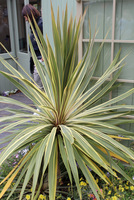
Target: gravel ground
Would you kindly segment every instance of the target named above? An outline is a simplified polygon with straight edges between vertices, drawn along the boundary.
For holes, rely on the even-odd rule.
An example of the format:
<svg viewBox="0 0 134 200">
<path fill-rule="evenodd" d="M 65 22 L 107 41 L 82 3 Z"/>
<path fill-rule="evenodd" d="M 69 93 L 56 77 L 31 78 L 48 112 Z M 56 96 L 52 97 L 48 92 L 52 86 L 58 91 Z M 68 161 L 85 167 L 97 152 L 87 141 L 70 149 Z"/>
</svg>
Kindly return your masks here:
<svg viewBox="0 0 134 200">
<path fill-rule="evenodd" d="M 33 105 L 31 100 L 28 99 L 25 95 L 20 92 L 15 93 L 17 94 L 12 94 L 7 98 L 10 98 L 20 101 L 29 105 Z M 20 107 L 18 106 L 13 105 L 4 103 L 0 103 L 0 117 L 8 116 L 10 114 L 6 111 L 6 107 L 16 109 L 20 109 Z M 0 141 L 4 136 L 8 136 L 10 133 L 8 132 L 4 132 L 6 133 L 0 134 Z M 4 145 L 0 145 L 0 148 L 4 147 L 2 146 Z M 0 125 L 2 125 L 4 124 L 0 122 Z M 1 149 L 0 151 L 1 153 Z"/>
</svg>

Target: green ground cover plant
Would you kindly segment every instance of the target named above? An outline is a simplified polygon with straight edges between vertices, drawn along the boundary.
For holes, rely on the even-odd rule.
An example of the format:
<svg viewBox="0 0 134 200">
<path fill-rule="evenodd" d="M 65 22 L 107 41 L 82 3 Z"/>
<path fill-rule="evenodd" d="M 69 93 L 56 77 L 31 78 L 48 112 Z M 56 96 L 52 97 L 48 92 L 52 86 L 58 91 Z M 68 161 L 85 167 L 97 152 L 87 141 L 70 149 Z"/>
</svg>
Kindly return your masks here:
<svg viewBox="0 0 134 200">
<path fill-rule="evenodd" d="M 0 71 L 0 73 L 8 79 L 26 96 L 33 101 L 35 108 L 7 97 L 0 97 L 0 102 L 8 103 L 18 105 L 22 108 L 18 110 L 8 109 L 13 116 L 1 117 L 0 122 L 8 123 L 1 126 L 0 133 L 7 131 L 11 131 L 10 136 L 1 140 L 0 143 L 10 142 L 3 150 L 0 156 L 0 167 L 9 159 L 20 151 L 28 147 L 28 151 L 1 182 L 2 188 L 0 194 L 0 198 L 3 198 L 12 186 L 12 190 L 8 195 L 7 200 L 12 198 L 16 191 L 20 189 L 19 200 L 29 198 L 30 200 L 42 198 L 47 194 L 50 200 L 59 198 L 55 195 L 60 194 L 59 188 L 60 180 L 63 172 L 68 174 L 71 190 L 73 190 L 74 185 L 77 189 L 78 199 L 82 200 L 82 193 L 83 189 L 80 184 L 80 173 L 82 173 L 92 192 L 97 200 L 105 198 L 101 187 L 97 183 L 95 174 L 107 184 L 111 183 L 110 177 L 105 176 L 104 170 L 117 179 L 119 174 L 126 178 L 131 184 L 134 184 L 133 180 L 127 174 L 119 165 L 115 160 L 119 160 L 129 165 L 133 166 L 134 152 L 129 148 L 117 141 L 117 139 L 124 139 L 133 140 L 134 133 L 121 128 L 117 125 L 133 122 L 134 120 L 123 118 L 127 115 L 133 115 L 134 106 L 130 105 L 120 105 L 119 102 L 128 97 L 134 93 L 134 88 L 110 100 L 100 103 L 100 99 L 114 88 L 114 84 L 124 66 L 123 62 L 125 58 L 118 60 L 120 54 L 120 50 L 113 61 L 104 73 L 92 87 L 88 88 L 90 82 L 98 62 L 101 51 L 103 47 L 103 42 L 93 57 L 94 38 L 89 41 L 88 47 L 82 59 L 78 62 L 78 41 L 84 19 L 84 15 L 77 23 L 71 16 L 69 22 L 67 18 L 67 7 L 63 16 L 61 28 L 59 14 L 59 10 L 57 16 L 57 23 L 55 19 L 52 6 L 51 8 L 54 51 L 48 39 L 44 39 L 38 27 L 35 23 L 39 38 L 36 35 L 33 27 L 31 26 L 40 50 L 44 63 L 40 63 L 37 59 L 31 43 L 30 44 L 31 51 L 34 62 L 43 84 L 44 91 L 40 90 L 36 84 L 18 62 L 9 54 L 23 71 L 23 75 L 2 58 L 0 58 L 0 62 L 10 71 L 8 72 Z M 107 79 L 114 73 L 114 78 L 107 83 Z M 32 190 L 28 194 L 29 185 Z M 105 86 L 100 89 L 104 82 Z M 32 115 L 36 112 L 39 115 Z M 89 32 L 91 31 L 89 24 Z M 37 112 L 36 108 L 40 109 Z"/>
<path fill-rule="evenodd" d="M 96 182 L 99 186 L 101 190 L 104 195 L 104 199 L 106 200 L 133 200 L 134 198 L 134 186 L 128 181 L 123 177 L 119 175 L 118 179 L 114 177 L 109 174 L 109 173 L 105 171 L 104 174 L 110 179 L 111 183 L 109 184 L 104 182 L 100 177 L 95 174 L 94 175 Z M 62 173 L 62 175 L 60 179 L 59 178 L 59 183 L 58 187 L 59 193 L 57 192 L 56 196 L 56 200 L 80 200 L 76 187 L 72 188 L 68 179 L 65 174 Z M 2 165 L 0 172 L 0 180 L 4 179 L 2 178 L 8 175 L 13 168 L 20 160 L 29 150 L 30 149 L 26 149 L 22 151 L 20 151 L 5 162 L 6 163 Z M 80 186 L 82 193 L 82 198 L 85 200 L 96 200 L 96 198 L 91 189 L 88 183 L 81 173 L 79 173 L 80 178 L 79 181 Z M 121 168 L 125 171 L 127 175 L 133 179 L 134 179 L 134 169 L 129 166 L 125 166 L 124 163 L 119 162 L 119 164 Z M 31 199 L 32 187 L 30 183 L 29 183 L 23 199 L 29 200 Z M 43 192 L 43 193 L 39 195 L 38 200 L 48 200 L 49 196 L 47 192 Z M 17 176 L 16 178 L 11 185 L 9 189 L 7 194 L 3 196 L 3 200 L 6 200 L 8 195 L 11 191 L 14 185 L 17 180 Z M 15 199 L 19 199 L 19 194 L 21 190 L 21 186 L 13 195 L 10 199 L 12 200 Z M 103 200 L 103 198 L 99 198 Z M 0 188 L 2 188 L 1 185 Z M 23 179 L 22 182 L 23 184 Z"/>
</svg>

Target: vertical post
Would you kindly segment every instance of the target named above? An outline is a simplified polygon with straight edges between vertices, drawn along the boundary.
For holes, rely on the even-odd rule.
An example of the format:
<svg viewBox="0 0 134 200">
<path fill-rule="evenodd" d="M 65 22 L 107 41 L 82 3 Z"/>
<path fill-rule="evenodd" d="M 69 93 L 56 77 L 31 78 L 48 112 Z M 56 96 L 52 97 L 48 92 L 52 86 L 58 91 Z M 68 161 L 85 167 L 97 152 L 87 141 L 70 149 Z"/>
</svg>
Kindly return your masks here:
<svg viewBox="0 0 134 200">
<path fill-rule="evenodd" d="M 114 45 L 115 31 L 115 25 L 116 11 L 116 0 L 113 0 L 113 12 L 112 25 L 112 38 L 111 51 L 111 63 L 113 61 L 114 57 Z"/>
<path fill-rule="evenodd" d="M 81 31 L 78 44 L 78 60 L 80 61 L 82 58 L 82 42 L 83 34 L 82 36 L 83 31 Z M 82 15 L 82 1 L 81 0 L 79 1 L 77 0 L 76 6 L 77 4 L 77 10 L 76 14 L 78 15 L 76 15 L 77 23 L 79 19 Z"/>
<path fill-rule="evenodd" d="M 113 0 L 113 7 L 112 22 L 112 35 L 111 50 L 111 63 L 113 61 L 114 57 L 114 46 L 115 32 L 115 25 L 116 11 L 116 0 Z M 109 99 L 112 99 L 112 90 L 109 95 Z M 110 78 L 111 80 L 113 76 L 111 74 Z"/>
</svg>

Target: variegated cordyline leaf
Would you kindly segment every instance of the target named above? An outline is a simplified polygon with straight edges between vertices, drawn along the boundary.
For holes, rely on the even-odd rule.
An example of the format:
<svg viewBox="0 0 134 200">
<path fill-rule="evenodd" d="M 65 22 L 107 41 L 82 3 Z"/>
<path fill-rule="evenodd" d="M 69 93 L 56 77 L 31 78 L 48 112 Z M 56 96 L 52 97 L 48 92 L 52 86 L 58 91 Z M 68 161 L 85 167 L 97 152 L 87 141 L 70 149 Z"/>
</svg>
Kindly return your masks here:
<svg viewBox="0 0 134 200">
<path fill-rule="evenodd" d="M 41 64 L 37 59 L 30 38 L 29 42 L 32 56 L 45 91 L 40 90 L 32 79 L 12 56 L 8 51 L 11 57 L 22 70 L 23 74 L 19 72 L 1 57 L 0 61 L 9 72 L 1 71 L 0 73 L 8 79 L 31 100 L 33 101 L 34 106 L 40 110 L 39 112 L 33 107 L 7 97 L 0 97 L 0 103 L 9 103 L 13 105 L 17 105 L 22 108 L 17 110 L 6 108 L 12 115 L 0 118 L 0 122 L 4 122 L 6 126 L 1 125 L 0 134 L 9 131 L 12 133 L 8 136 L 1 140 L 0 144 L 9 142 L 0 155 L 0 167 L 4 161 L 20 150 L 29 147 L 29 151 L 26 154 L 0 184 L 6 183 L 0 194 L 1 199 L 14 181 L 16 181 L 7 199 L 10 199 L 12 195 L 22 183 L 19 199 L 23 199 L 29 183 L 32 185 L 31 200 L 37 200 L 41 190 L 44 192 L 49 189 L 49 199 L 54 200 L 56 195 L 57 181 L 60 169 L 59 160 L 62 160 L 71 183 L 75 182 L 80 199 L 82 199 L 81 189 L 79 183 L 79 168 L 80 168 L 97 199 L 100 199 L 101 192 L 95 180 L 92 171 L 100 177 L 106 182 L 110 183 L 109 178 L 105 176 L 103 169 L 117 177 L 116 172 L 121 174 L 132 183 L 134 183 L 117 164 L 115 160 L 120 160 L 129 164 L 133 165 L 134 156 L 134 152 L 117 141 L 126 139 L 129 140 L 134 139 L 134 133 L 120 128 L 118 125 L 126 123 L 133 123 L 134 119 L 124 118 L 125 116 L 134 114 L 134 106 L 128 105 L 120 105 L 119 102 L 128 97 L 134 93 L 134 88 L 112 99 L 102 103 L 98 103 L 100 99 L 116 87 L 114 84 L 119 76 L 124 65 L 123 61 L 126 57 L 119 61 L 120 51 L 118 52 L 113 61 L 104 73 L 92 87 L 86 87 L 88 86 L 97 66 L 100 55 L 105 39 L 98 49 L 95 56 L 92 54 L 94 46 L 95 32 L 92 41 L 90 37 L 87 50 L 82 59 L 78 63 L 78 42 L 85 14 L 76 22 L 71 16 L 69 22 L 67 19 L 67 7 L 63 15 L 62 26 L 61 25 L 58 10 L 56 23 L 52 5 L 51 7 L 52 25 L 54 49 L 52 47 L 48 37 L 44 38 L 34 19 L 33 18 L 38 35 L 37 37 L 33 26 L 30 21 L 31 27 L 40 50 L 43 61 Z M 107 82 L 112 73 L 114 73 L 113 79 Z M 35 111 L 38 115 L 32 115 Z M 89 32 L 91 32 L 89 22 Z M 18 130 L 14 129 L 19 126 Z M 101 86 L 105 83 L 104 87 Z"/>
</svg>

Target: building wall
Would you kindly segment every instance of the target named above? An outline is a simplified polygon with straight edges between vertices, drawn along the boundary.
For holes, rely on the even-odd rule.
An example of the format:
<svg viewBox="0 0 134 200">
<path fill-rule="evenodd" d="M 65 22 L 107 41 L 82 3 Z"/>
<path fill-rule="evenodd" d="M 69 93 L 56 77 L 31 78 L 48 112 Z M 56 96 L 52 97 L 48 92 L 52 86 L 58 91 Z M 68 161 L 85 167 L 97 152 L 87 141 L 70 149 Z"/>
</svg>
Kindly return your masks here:
<svg viewBox="0 0 134 200">
<path fill-rule="evenodd" d="M 5 78 L 1 73 L 0 75 L 0 94 L 1 94 L 5 91 L 10 91 L 16 88 L 15 87 L 7 78 Z M 14 61 L 11 60 L 13 59 L 7 59 L 7 61 L 8 63 L 16 68 L 16 63 L 15 65 Z M 4 66 L 0 63 L 0 71 L 8 72 L 8 70 L 6 70 Z"/>
<path fill-rule="evenodd" d="M 11 47 L 11 53 L 13 57 L 17 58 L 18 62 L 23 66 L 25 70 L 29 73 L 29 51 L 26 53 L 21 52 L 19 48 L 19 44 L 18 41 L 19 37 L 18 33 L 18 29 L 21 30 L 20 23 L 18 25 L 18 17 L 17 13 L 22 13 L 20 12 L 21 11 L 17 12 L 19 8 L 17 7 L 16 6 L 15 0 L 14 1 L 8 0 L 6 6 L 7 4 L 8 12 L 9 27 L 10 29 Z M 51 22 L 51 3 L 49 2 L 53 1 L 52 2 L 53 7 L 55 15 L 56 18 L 57 13 L 58 5 L 59 7 L 60 13 L 60 17 L 62 20 L 62 11 L 65 10 L 66 5 L 67 3 L 68 9 L 68 16 L 70 16 L 72 12 L 73 17 L 77 16 L 76 15 L 76 0 L 46 0 L 42 0 L 42 11 L 44 27 L 44 37 L 46 37 L 46 33 L 52 45 L 53 44 L 53 40 Z M 0 94 L 1 94 L 5 91 L 15 89 L 15 86 L 2 75 L 0 73 Z M 18 71 L 21 71 L 16 65 L 13 61 L 9 56 L 9 55 L 5 53 L 4 56 L 2 53 L 0 56 L 4 57 L 6 61 L 16 68 L 18 68 Z M 0 63 L 0 70 L 6 70 L 4 66 Z M 26 4 L 30 2 L 27 0 L 24 1 Z M 28 25 L 26 28 L 28 35 Z M 23 0 L 22 0 L 18 3 L 23 3 Z M 2 1 L 5 2 L 4 0 Z M 14 30 L 13 28 L 14 26 Z"/>
</svg>

